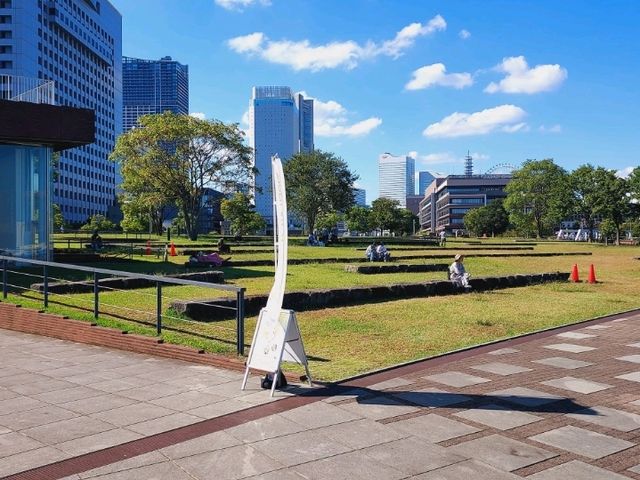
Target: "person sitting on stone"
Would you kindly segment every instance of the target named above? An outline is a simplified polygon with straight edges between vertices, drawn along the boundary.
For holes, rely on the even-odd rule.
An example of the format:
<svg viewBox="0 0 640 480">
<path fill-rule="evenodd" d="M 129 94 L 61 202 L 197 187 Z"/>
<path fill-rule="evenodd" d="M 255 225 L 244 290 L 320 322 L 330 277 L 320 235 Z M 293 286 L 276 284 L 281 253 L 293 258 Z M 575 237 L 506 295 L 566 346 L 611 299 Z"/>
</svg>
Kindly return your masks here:
<svg viewBox="0 0 640 480">
<path fill-rule="evenodd" d="M 91 248 L 96 252 L 102 249 L 103 243 L 102 244 L 102 239 L 99 234 L 97 229 L 95 229 L 91 238 Z"/>
<path fill-rule="evenodd" d="M 368 260 L 372 262 L 374 261 L 378 261 L 378 259 L 377 246 L 378 246 L 376 241 L 373 242 L 373 243 L 368 246 L 365 252 L 365 255 Z"/>
<path fill-rule="evenodd" d="M 471 289 L 469 282 L 470 275 L 467 273 L 463 264 L 464 256 L 460 254 L 455 254 L 454 261 L 449 268 L 449 278 L 456 286 L 461 287 L 467 290 Z"/>
<path fill-rule="evenodd" d="M 224 237 L 223 237 L 218 240 L 217 245 L 218 252 L 219 254 L 223 254 L 230 253 L 230 248 L 225 242 Z"/>
<path fill-rule="evenodd" d="M 377 247 L 376 251 L 379 262 L 380 261 L 386 262 L 390 261 L 391 256 L 385 245 L 381 242 Z"/>
</svg>

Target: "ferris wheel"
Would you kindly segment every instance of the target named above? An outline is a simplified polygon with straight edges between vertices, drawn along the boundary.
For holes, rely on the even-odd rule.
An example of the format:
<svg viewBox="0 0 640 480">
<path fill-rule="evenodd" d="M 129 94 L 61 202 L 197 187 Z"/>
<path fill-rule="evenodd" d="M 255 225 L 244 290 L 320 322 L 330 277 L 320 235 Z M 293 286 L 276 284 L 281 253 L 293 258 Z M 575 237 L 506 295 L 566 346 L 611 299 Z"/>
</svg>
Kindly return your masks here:
<svg viewBox="0 0 640 480">
<path fill-rule="evenodd" d="M 509 174 L 520 167 L 514 165 L 510 163 L 500 163 L 493 166 L 488 170 L 487 169 L 486 174 L 498 174 L 500 173 Z"/>
</svg>

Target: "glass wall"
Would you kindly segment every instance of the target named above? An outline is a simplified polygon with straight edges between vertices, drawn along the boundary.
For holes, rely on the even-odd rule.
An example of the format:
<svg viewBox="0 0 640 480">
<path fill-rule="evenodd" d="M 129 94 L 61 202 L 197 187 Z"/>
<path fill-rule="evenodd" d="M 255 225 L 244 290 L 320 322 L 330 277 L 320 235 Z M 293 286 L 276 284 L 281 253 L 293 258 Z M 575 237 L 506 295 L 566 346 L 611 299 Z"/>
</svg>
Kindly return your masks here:
<svg viewBox="0 0 640 480">
<path fill-rule="evenodd" d="M 0 217 L 0 252 L 5 255 L 44 260 L 50 260 L 51 206 L 50 190 L 51 178 L 51 160 L 52 152 L 51 147 L 14 145 L 0 145 Z"/>
</svg>

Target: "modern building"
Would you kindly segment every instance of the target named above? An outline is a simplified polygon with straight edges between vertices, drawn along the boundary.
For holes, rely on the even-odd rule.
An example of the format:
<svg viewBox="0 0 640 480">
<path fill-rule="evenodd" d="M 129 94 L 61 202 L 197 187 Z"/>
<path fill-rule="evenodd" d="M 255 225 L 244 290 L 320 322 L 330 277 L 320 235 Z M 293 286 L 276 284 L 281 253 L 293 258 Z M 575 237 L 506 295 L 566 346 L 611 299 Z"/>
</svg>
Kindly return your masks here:
<svg viewBox="0 0 640 480">
<path fill-rule="evenodd" d="M 424 197 L 423 195 L 412 195 L 406 197 L 406 206 L 405 208 L 409 210 L 415 215 L 419 215 L 420 203 Z"/>
<path fill-rule="evenodd" d="M 157 60 L 149 60 L 127 57 L 122 57 L 122 87 L 123 109 L 123 131 L 127 131 L 136 125 L 139 117 L 148 114 L 158 114 L 167 111 L 187 115 L 189 111 L 189 81 L 188 66 L 179 63 L 168 56 Z"/>
<path fill-rule="evenodd" d="M 431 173 L 432 172 L 426 171 L 419 171 L 418 174 L 418 189 L 417 194 L 422 197 L 424 195 L 427 188 L 432 183 L 436 176 Z"/>
<path fill-rule="evenodd" d="M 464 216 L 470 209 L 484 206 L 497 199 L 506 198 L 505 187 L 512 177 L 508 174 L 485 174 L 483 175 L 453 175 L 434 179 L 427 189 L 424 197 L 420 204 L 420 210 L 419 214 L 421 229 L 430 233 L 434 234 L 444 230 L 448 233 L 456 231 L 464 231 Z"/>
<path fill-rule="evenodd" d="M 406 207 L 406 198 L 415 194 L 415 160 L 408 156 L 395 156 L 389 153 L 385 153 L 380 155 L 378 163 L 379 169 L 379 197 L 387 198 L 397 200 L 402 208 Z"/>
<path fill-rule="evenodd" d="M 0 182 L 3 204 L 0 210 L 0 255 L 43 260 L 49 260 L 52 250 L 51 238 L 52 220 L 51 206 L 52 182 L 52 162 L 54 153 L 95 142 L 95 114 L 93 110 L 51 105 L 55 99 L 54 82 L 32 79 L 28 82 L 24 77 L 16 78 L 0 74 Z"/>
<path fill-rule="evenodd" d="M 121 72 L 122 55 L 121 51 L 122 19 L 120 13 L 106 0 L 0 0 L 0 74 L 55 81 L 54 101 L 57 105 L 88 108 L 96 112 L 96 141 L 88 145 L 60 152 L 57 180 L 53 188 L 53 201 L 60 205 L 65 221 L 83 223 L 93 214 L 107 214 L 109 207 L 114 204 L 117 174 L 116 167 L 108 158 L 121 131 L 122 113 Z"/>
<path fill-rule="evenodd" d="M 284 162 L 296 153 L 313 151 L 314 147 L 313 126 L 313 100 L 304 98 L 301 94 L 293 94 L 289 87 L 279 86 L 261 86 L 252 88 L 252 97 L 249 110 L 249 118 L 250 128 L 249 135 L 254 154 L 254 165 L 259 171 L 254 177 L 251 189 L 255 204 L 257 213 L 264 217 L 268 224 L 272 224 L 273 216 L 273 200 L 271 188 L 271 157 L 277 153 Z"/>
<path fill-rule="evenodd" d="M 360 206 L 366 206 L 366 190 L 358 188 L 353 188 L 354 200 L 355 205 Z"/>
</svg>

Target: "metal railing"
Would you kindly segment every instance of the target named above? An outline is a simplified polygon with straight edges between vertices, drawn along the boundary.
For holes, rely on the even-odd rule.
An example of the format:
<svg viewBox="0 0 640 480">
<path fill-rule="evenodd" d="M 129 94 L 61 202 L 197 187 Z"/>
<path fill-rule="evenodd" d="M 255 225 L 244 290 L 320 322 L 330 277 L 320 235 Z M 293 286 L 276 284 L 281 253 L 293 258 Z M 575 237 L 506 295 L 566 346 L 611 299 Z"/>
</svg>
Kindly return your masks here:
<svg viewBox="0 0 640 480">
<path fill-rule="evenodd" d="M 4 74 L 0 76 L 0 99 L 14 101 L 55 105 L 55 82 L 51 80 L 45 80 L 27 77 Z"/>
<path fill-rule="evenodd" d="M 182 318 L 171 316 L 163 312 L 162 304 L 163 298 L 163 286 L 190 286 L 230 292 L 236 295 L 236 307 L 218 307 L 228 309 L 235 310 L 235 340 L 236 352 L 240 355 L 244 355 L 245 337 L 245 288 L 235 286 L 184 279 L 89 267 L 0 255 L 0 262 L 2 273 L 2 298 L 7 299 L 10 288 L 20 290 L 27 290 L 42 293 L 42 299 L 45 309 L 49 306 L 51 291 L 50 280 L 72 282 L 51 276 L 50 269 L 54 268 L 87 273 L 91 274 L 93 285 L 93 303 L 92 307 L 93 317 L 97 320 L 100 314 L 114 316 L 100 311 L 100 290 L 123 290 L 104 286 L 100 284 L 100 275 L 133 279 L 145 279 L 155 285 L 155 325 L 157 336 L 163 332 L 163 318 L 170 318 L 182 321 L 189 321 Z M 38 290 L 31 288 L 9 283 L 9 274 L 20 275 L 42 278 L 42 289 Z M 43 267 L 40 275 L 17 270 L 10 270 L 11 265 L 18 267 L 23 265 Z M 128 307 L 109 305 L 111 307 L 123 309 L 129 311 L 137 311 Z M 211 304 L 203 301 L 199 303 L 213 309 Z M 137 291 L 137 296 L 145 293 Z M 65 304 L 73 309 L 74 305 Z"/>
</svg>

